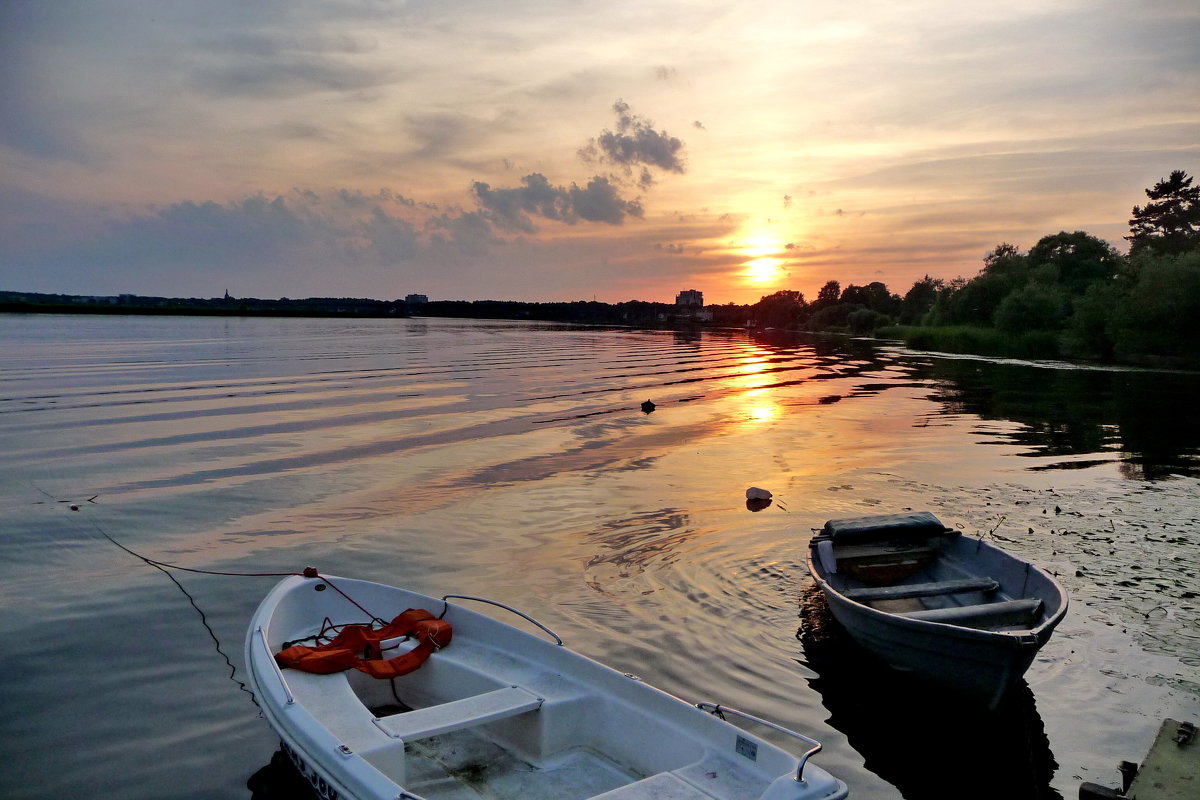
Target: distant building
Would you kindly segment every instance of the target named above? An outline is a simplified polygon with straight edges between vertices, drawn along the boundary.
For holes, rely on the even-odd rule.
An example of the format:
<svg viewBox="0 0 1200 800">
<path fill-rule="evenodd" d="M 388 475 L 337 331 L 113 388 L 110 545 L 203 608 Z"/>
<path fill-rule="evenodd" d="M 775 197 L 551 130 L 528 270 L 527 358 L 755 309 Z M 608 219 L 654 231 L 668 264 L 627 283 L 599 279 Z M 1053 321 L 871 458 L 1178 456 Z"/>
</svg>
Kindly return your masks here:
<svg viewBox="0 0 1200 800">
<path fill-rule="evenodd" d="M 428 303 L 429 299 L 427 295 L 421 294 L 410 294 L 405 296 L 404 302 L 407 304 L 421 304 Z"/>
<path fill-rule="evenodd" d="M 682 290 L 677 296 L 675 303 L 677 306 L 700 307 L 704 305 L 702 292 L 694 289 Z"/>
</svg>

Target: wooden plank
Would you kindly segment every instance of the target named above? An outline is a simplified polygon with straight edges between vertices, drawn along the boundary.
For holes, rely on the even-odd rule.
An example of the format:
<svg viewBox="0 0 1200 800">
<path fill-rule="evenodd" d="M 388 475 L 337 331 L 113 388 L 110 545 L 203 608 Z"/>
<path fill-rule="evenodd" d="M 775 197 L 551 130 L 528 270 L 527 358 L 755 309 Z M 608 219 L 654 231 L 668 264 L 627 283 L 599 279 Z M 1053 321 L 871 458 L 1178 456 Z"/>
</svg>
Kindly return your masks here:
<svg viewBox="0 0 1200 800">
<path fill-rule="evenodd" d="M 1200 737 L 1176 720 L 1168 719 L 1163 722 L 1158 735 L 1130 787 L 1128 796 L 1140 800 L 1192 800 L 1200 796 Z"/>
<path fill-rule="evenodd" d="M 871 601 L 871 608 L 888 613 L 895 613 L 917 611 L 921 611 L 925 608 L 920 599 L 914 598 L 907 598 L 903 599 L 890 599 Z"/>
<path fill-rule="evenodd" d="M 949 607 L 912 612 L 901 612 L 899 616 L 927 621 L 950 624 L 979 629 L 1012 625 L 1029 626 L 1041 610 L 1043 603 L 1040 599 L 1028 598 L 1017 600 Z"/>
<path fill-rule="evenodd" d="M 916 598 L 976 591 L 993 592 L 999 588 L 998 582 L 993 579 L 985 577 L 893 586 L 856 588 L 843 591 L 843 596 L 864 602 L 882 600 Z"/>
<path fill-rule="evenodd" d="M 833 551 L 838 570 L 871 586 L 892 585 L 913 575 L 932 563 L 937 558 L 937 551 L 926 545 L 875 544 L 837 547 Z"/>
<path fill-rule="evenodd" d="M 881 543 L 837 546 L 835 543 L 834 554 L 839 563 L 843 561 L 854 561 L 862 559 L 885 559 L 894 560 L 910 558 L 918 558 L 934 555 L 934 549 L 926 543 L 922 542 L 918 544 L 904 543 Z"/>
</svg>

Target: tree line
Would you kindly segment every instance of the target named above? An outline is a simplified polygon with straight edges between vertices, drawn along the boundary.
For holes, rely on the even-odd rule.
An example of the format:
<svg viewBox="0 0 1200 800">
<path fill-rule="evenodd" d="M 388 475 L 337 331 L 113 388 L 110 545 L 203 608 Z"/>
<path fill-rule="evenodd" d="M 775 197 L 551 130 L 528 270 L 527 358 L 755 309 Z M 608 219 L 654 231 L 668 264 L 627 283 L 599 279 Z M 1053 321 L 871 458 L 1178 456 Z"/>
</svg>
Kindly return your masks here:
<svg viewBox="0 0 1200 800">
<path fill-rule="evenodd" d="M 638 300 L 613 304 L 597 302 L 437 301 L 419 303 L 351 298 L 323 298 L 264 300 L 245 298 L 179 299 L 130 295 L 99 297 L 0 292 L 0 311 L 127 313 L 407 316 L 412 315 L 533 320 L 647 327 L 718 326 L 837 332 L 898 338 L 919 349 L 1044 358 L 1056 357 L 1200 367 L 1200 189 L 1185 172 L 1177 170 L 1145 191 L 1149 202 L 1132 210 L 1128 256 L 1090 233 L 1065 231 L 1044 237 L 1027 251 L 1003 242 L 987 253 L 977 276 L 946 280 L 925 275 L 901 297 L 881 282 L 843 286 L 836 280 L 827 281 L 810 301 L 800 291 L 780 290 L 750 305 L 708 305 L 704 309 Z"/>
<path fill-rule="evenodd" d="M 811 303 L 800 292 L 784 291 L 764 297 L 749 309 L 756 324 L 812 330 L 835 330 L 897 337 L 918 348 L 997 355 L 1051 358 L 1056 357 L 1200 367 L 1200 189 L 1184 171 L 1175 171 L 1146 191 L 1149 203 L 1132 208 L 1128 255 L 1085 231 L 1065 232 L 1045 236 L 1026 252 L 1009 243 L 1000 243 L 984 257 L 982 270 L 972 278 L 939 279 L 927 276 L 915 282 L 903 297 L 890 293 L 882 282 L 842 289 L 835 280 L 825 284 Z"/>
</svg>

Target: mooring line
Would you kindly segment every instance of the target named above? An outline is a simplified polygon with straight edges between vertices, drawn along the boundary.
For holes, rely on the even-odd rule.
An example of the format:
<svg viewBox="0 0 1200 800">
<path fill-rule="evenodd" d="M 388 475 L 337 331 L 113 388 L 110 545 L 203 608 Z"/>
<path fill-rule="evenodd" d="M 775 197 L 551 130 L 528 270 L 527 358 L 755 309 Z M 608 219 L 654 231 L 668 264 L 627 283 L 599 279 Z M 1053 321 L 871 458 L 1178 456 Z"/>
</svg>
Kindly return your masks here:
<svg viewBox="0 0 1200 800">
<path fill-rule="evenodd" d="M 116 547 L 166 575 L 184 595 L 195 610 L 213 642 L 215 648 L 230 669 L 230 677 L 251 700 L 261 713 L 261 708 L 253 691 L 237 677 L 236 667 L 222 648 L 221 644 L 206 615 L 196 602 L 194 598 L 170 571 L 175 570 L 199 574 L 227 577 L 289 577 L 294 576 L 318 578 L 365 614 L 372 623 L 385 621 L 366 609 L 334 583 L 311 567 L 306 567 L 303 572 L 230 572 L 186 567 L 150 558 L 122 544 L 90 518 L 87 523 L 94 531 Z M 80 505 L 69 501 L 60 500 L 31 482 L 19 480 L 55 503 L 68 503 L 72 512 L 80 512 Z M 100 495 L 93 495 L 83 502 L 94 504 Z"/>
<path fill-rule="evenodd" d="M 135 551 L 118 541 L 93 520 L 87 519 L 86 525 L 116 547 L 163 573 L 184 595 L 200 617 L 201 622 L 211 638 L 215 648 L 230 669 L 229 678 L 238 685 L 239 689 L 249 695 L 251 701 L 261 712 L 261 708 L 253 691 L 237 675 L 236 667 L 222 646 L 204 611 L 200 608 L 195 599 L 169 570 L 175 570 L 210 575 L 240 577 L 285 577 L 301 574 L 296 572 L 262 573 L 239 573 L 191 568 L 165 562 L 150 558 Z M 20 481 L 55 503 L 69 503 L 69 507 L 72 512 L 77 512 L 81 509 L 79 504 L 59 499 L 30 481 Z M 99 495 L 94 495 L 82 502 L 95 504 Z"/>
</svg>

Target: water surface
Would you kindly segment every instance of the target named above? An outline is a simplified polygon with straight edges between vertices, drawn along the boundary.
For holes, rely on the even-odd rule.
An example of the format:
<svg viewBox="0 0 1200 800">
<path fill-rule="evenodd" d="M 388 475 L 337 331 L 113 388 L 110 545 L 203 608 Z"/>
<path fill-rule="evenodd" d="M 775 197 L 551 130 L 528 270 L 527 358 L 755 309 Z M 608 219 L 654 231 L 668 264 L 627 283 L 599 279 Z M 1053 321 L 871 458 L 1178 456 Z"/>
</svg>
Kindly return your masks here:
<svg viewBox="0 0 1200 800">
<path fill-rule="evenodd" d="M 324 572 L 406 585 L 429 594 L 474 593 L 516 605 L 557 630 L 573 648 L 690 701 L 717 700 L 815 736 L 827 745 L 817 761 L 849 783 L 854 797 L 1075 797 L 1080 779 L 1117 784 L 1116 762 L 1141 758 L 1163 716 L 1200 717 L 1199 509 L 1200 425 L 1187 405 L 1200 389 L 1196 374 L 934 356 L 861 340 L 763 338 L 740 332 L 673 333 L 469 320 L 334 320 L 0 315 L 0 538 L 3 659 L 0 726 L 6 751 L 0 795 L 13 798 L 249 798 L 246 780 L 269 761 L 278 743 L 239 684 L 245 622 L 274 579 L 173 572 L 182 588 L 108 539 L 144 556 L 195 570 L 290 573 L 312 563 Z M 929 509 L 970 535 L 986 535 L 1059 575 L 1073 596 L 1071 612 L 998 718 L 980 716 L 873 669 L 828 619 L 802 566 L 806 539 L 826 518 L 905 509 Z M 752 485 L 775 492 L 771 507 L 751 513 L 743 492 Z"/>
</svg>

